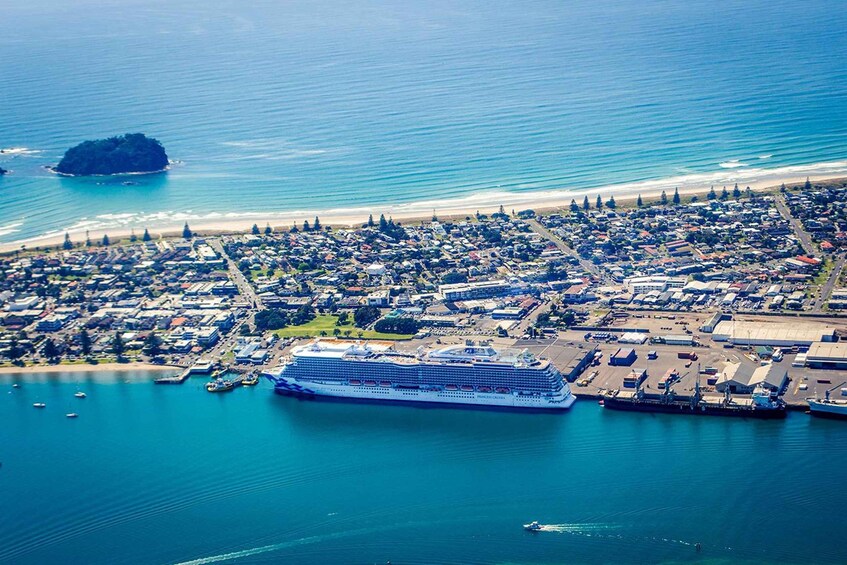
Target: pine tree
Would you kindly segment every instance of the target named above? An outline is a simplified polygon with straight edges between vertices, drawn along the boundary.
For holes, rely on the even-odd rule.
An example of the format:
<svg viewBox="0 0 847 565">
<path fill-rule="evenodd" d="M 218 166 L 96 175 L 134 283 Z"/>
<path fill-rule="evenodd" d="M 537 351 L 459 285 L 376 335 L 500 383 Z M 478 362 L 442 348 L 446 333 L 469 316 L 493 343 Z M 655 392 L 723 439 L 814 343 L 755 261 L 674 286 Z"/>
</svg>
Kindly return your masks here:
<svg viewBox="0 0 847 565">
<path fill-rule="evenodd" d="M 786 184 L 782 183 L 780 188 L 780 192 L 784 194 L 785 193 L 787 192 Z"/>
<path fill-rule="evenodd" d="M 152 238 L 151 237 L 147 228 L 145 228 L 142 238 L 142 241 L 147 242 L 151 241 Z"/>
<path fill-rule="evenodd" d="M 380 215 L 379 224 L 379 229 L 380 231 L 384 231 L 388 226 L 388 224 L 383 213 Z M 477 212 L 477 215 L 479 215 L 479 212 Z"/>
<path fill-rule="evenodd" d="M 607 203 L 607 206 L 612 209 L 616 208 L 616 202 L 613 195 L 612 195 Z"/>
<path fill-rule="evenodd" d="M 291 233 L 298 233 L 299 231 L 298 227 L 297 227 L 296 223 L 294 223 L 289 231 Z"/>
<path fill-rule="evenodd" d="M 102 246 L 108 246 L 110 245 L 110 241 L 108 236 L 109 235 L 105 234 L 104 235 L 101 242 Z"/>
<path fill-rule="evenodd" d="M 368 227 L 374 227 L 375 225 L 374 218 L 373 220 L 373 215 L 371 214 L 368 219 L 368 224 L 367 222 Z"/>
<path fill-rule="evenodd" d="M 596 209 L 600 210 L 603 206 L 602 200 L 600 196 L 601 195 L 598 195 L 596 201 Z"/>
<path fill-rule="evenodd" d="M 733 195 L 733 198 L 738 198 L 741 196 L 741 192 L 739 188 L 737 182 L 734 187 L 732 195 Z"/>
<path fill-rule="evenodd" d="M 308 220 L 304 220 L 303 225 L 303 231 L 305 232 L 309 232 L 311 229 Z"/>
<path fill-rule="evenodd" d="M 85 243 L 86 247 L 91 247 L 92 243 L 90 238 L 90 234 L 88 230 L 86 230 L 86 239 Z"/>
<path fill-rule="evenodd" d="M 709 200 L 713 200 L 717 198 L 717 195 L 715 191 L 714 186 L 711 186 L 710 190 L 708 194 L 708 198 Z"/>
<path fill-rule="evenodd" d="M 260 233 L 260 231 L 258 225 L 254 223 L 251 229 L 251 233 L 254 235 L 259 235 Z"/>
<path fill-rule="evenodd" d="M 87 331 L 84 327 L 79 333 L 79 339 L 81 351 L 84 356 L 88 356 L 91 352 L 91 340 Z"/>
<path fill-rule="evenodd" d="M 321 229 L 321 225 L 318 216 L 316 216 L 314 221 L 313 228 L 316 231 L 320 231 Z"/>
<path fill-rule="evenodd" d="M 808 191 L 812 189 L 812 185 L 808 176 L 807 178 L 804 185 L 804 189 Z"/>
<path fill-rule="evenodd" d="M 639 208 L 643 206 L 643 203 L 641 195 L 639 194 L 637 198 L 636 204 Z"/>
<path fill-rule="evenodd" d="M 579 211 L 579 207 L 575 200 L 576 199 L 572 199 L 570 206 L 570 209 L 572 213 L 576 213 Z"/>
<path fill-rule="evenodd" d="M 193 237 L 193 234 L 187 222 L 185 222 L 183 230 L 182 235 L 184 239 L 189 240 Z"/>
<path fill-rule="evenodd" d="M 269 236 L 270 235 L 271 235 L 273 231 L 269 223 L 267 223 L 265 228 L 264 230 L 264 234 Z"/>
<path fill-rule="evenodd" d="M 662 205 L 666 205 L 668 201 L 667 199 L 666 192 L 663 190 L 660 197 L 660 201 Z"/>
<path fill-rule="evenodd" d="M 134 231 L 134 229 L 131 230 L 130 238 L 130 242 L 133 243 L 137 242 L 137 238 L 138 239 Z"/>
<path fill-rule="evenodd" d="M 58 350 L 52 338 L 46 338 L 42 351 L 43 355 L 47 358 L 52 360 L 59 355 Z"/>
<path fill-rule="evenodd" d="M 117 331 L 112 341 L 112 349 L 116 356 L 116 357 L 121 358 L 124 352 L 124 345 L 122 337 L 120 331 Z"/>
<path fill-rule="evenodd" d="M 72 249 L 73 248 L 73 244 L 70 238 L 68 233 L 66 231 L 63 244 L 63 249 L 68 250 Z"/>
<path fill-rule="evenodd" d="M 729 198 L 729 194 L 726 187 L 724 186 L 722 190 L 722 192 L 720 196 L 720 200 L 724 201 L 728 199 Z"/>
<path fill-rule="evenodd" d="M 587 195 L 585 195 L 583 203 L 583 209 L 586 211 L 588 211 L 590 207 L 589 200 Z"/>
<path fill-rule="evenodd" d="M 676 186 L 675 191 L 673 198 L 673 203 L 676 205 L 680 204 L 681 201 L 678 189 Z"/>
<path fill-rule="evenodd" d="M 745 191 L 747 199 L 753 199 L 753 193 L 750 187 L 748 186 L 747 186 Z"/>
</svg>

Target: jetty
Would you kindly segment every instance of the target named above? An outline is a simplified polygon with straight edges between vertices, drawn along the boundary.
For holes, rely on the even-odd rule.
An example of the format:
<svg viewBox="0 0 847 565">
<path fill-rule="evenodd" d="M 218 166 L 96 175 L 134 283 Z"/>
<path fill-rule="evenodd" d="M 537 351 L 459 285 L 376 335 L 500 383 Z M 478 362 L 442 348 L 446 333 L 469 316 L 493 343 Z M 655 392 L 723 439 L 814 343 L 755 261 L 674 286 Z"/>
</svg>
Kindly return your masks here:
<svg viewBox="0 0 847 565">
<path fill-rule="evenodd" d="M 215 365 L 212 361 L 200 361 L 193 365 L 184 369 L 181 373 L 177 375 L 158 378 L 154 380 L 154 384 L 181 384 L 187 380 L 190 376 L 194 375 L 207 374 L 211 373 Z"/>
</svg>

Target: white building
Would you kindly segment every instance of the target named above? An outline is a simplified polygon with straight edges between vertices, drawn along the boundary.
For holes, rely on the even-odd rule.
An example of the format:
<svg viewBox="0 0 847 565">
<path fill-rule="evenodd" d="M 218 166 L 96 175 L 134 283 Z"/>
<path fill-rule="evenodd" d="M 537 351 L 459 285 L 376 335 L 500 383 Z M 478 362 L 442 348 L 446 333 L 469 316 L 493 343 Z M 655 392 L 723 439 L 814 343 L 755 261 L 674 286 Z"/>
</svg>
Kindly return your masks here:
<svg viewBox="0 0 847 565">
<path fill-rule="evenodd" d="M 684 287 L 686 283 L 686 277 L 678 277 L 654 275 L 652 276 L 645 276 L 629 277 L 624 280 L 624 287 L 634 294 L 646 293 L 652 291 L 656 291 L 663 292 L 669 289 L 680 289 Z"/>
</svg>

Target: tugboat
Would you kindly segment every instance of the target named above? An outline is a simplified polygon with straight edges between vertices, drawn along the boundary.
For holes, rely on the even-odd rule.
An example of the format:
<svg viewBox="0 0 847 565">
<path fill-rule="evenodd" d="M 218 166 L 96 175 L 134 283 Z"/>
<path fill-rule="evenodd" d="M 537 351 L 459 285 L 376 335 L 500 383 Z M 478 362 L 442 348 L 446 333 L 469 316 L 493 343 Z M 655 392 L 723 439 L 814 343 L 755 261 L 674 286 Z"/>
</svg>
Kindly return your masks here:
<svg viewBox="0 0 847 565">
<path fill-rule="evenodd" d="M 532 521 L 531 523 L 523 525 L 524 530 L 532 532 L 537 532 L 542 530 L 542 526 L 540 525 L 538 521 Z"/>
<path fill-rule="evenodd" d="M 242 385 L 247 386 L 253 386 L 259 383 L 259 375 L 256 373 L 250 373 L 244 377 L 242 381 Z"/>
<path fill-rule="evenodd" d="M 206 390 L 209 392 L 223 392 L 231 390 L 234 388 L 234 384 L 232 381 L 228 380 L 218 377 L 216 380 L 208 382 L 206 385 Z"/>
</svg>

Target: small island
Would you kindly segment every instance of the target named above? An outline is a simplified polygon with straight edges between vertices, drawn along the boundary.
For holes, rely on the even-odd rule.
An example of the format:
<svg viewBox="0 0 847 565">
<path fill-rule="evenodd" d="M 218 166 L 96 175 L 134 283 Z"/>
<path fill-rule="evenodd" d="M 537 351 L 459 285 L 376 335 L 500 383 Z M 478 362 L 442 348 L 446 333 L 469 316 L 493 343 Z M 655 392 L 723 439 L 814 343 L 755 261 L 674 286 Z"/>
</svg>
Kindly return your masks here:
<svg viewBox="0 0 847 565">
<path fill-rule="evenodd" d="M 98 140 L 86 141 L 69 149 L 57 166 L 52 169 L 57 174 L 74 176 L 133 174 L 153 173 L 166 171 L 169 161 L 164 149 L 160 142 L 141 133 L 135 133 Z"/>
</svg>

